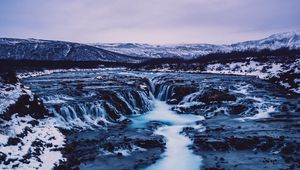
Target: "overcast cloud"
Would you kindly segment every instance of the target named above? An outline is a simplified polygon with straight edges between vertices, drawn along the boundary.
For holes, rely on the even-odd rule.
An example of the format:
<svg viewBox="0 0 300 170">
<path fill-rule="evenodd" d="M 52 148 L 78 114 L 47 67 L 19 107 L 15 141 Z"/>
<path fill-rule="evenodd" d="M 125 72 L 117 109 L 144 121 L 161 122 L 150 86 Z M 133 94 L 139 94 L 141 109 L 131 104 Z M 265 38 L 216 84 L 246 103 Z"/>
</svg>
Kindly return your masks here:
<svg viewBox="0 0 300 170">
<path fill-rule="evenodd" d="M 233 43 L 239 41 L 262 38 L 270 34 L 300 29 L 300 0 L 2 0 L 0 3 L 0 37 L 33 38 L 50 39 L 83 42 L 125 42 L 156 43 L 160 44 L 171 43 Z"/>
</svg>

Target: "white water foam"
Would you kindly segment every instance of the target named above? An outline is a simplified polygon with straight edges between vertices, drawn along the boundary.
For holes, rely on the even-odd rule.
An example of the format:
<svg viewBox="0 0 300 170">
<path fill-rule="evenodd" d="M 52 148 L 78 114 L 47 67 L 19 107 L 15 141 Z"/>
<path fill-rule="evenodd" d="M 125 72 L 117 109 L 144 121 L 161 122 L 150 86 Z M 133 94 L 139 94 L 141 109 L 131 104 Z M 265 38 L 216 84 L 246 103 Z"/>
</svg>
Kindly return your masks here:
<svg viewBox="0 0 300 170">
<path fill-rule="evenodd" d="M 165 136 L 167 141 L 166 146 L 166 151 L 161 159 L 154 164 L 147 168 L 147 170 L 159 170 L 163 169 L 182 170 L 182 169 L 197 170 L 201 168 L 202 162 L 202 157 L 197 155 L 193 154 L 193 151 L 188 149 L 188 146 L 192 144 L 192 141 L 187 137 L 181 134 L 180 133 L 184 127 L 190 127 L 199 128 L 200 126 L 195 124 L 195 122 L 200 120 L 204 120 L 204 116 L 188 115 L 180 115 L 175 112 L 170 110 L 170 106 L 163 102 L 155 99 L 154 104 L 154 110 L 149 112 L 144 115 L 137 117 L 133 117 L 133 128 L 142 128 L 150 121 L 159 121 L 163 122 L 168 125 L 158 128 L 154 133 L 160 135 Z M 202 130 L 205 129 L 201 126 Z"/>
<path fill-rule="evenodd" d="M 192 142 L 189 138 L 184 136 L 180 134 L 181 131 L 184 126 L 180 125 L 176 125 L 172 126 L 165 126 L 160 128 L 156 131 L 156 135 L 157 134 L 165 136 L 167 141 L 166 145 L 167 151 L 163 154 L 163 158 L 156 163 L 145 169 L 148 170 L 160 170 L 164 169 L 181 170 L 185 169 L 192 170 L 197 170 L 201 168 L 202 162 L 202 157 L 193 154 L 192 150 L 189 150 L 187 147 L 192 144 Z"/>
</svg>

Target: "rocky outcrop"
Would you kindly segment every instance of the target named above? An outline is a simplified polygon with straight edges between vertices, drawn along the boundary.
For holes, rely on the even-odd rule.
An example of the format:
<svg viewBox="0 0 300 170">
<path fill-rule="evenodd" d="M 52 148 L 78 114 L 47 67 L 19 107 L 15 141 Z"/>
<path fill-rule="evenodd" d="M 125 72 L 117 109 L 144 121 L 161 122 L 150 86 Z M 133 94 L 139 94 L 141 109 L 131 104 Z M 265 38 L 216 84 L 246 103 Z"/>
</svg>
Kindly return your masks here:
<svg viewBox="0 0 300 170">
<path fill-rule="evenodd" d="M 194 144 L 192 148 L 196 153 L 204 157 L 204 168 L 230 169 L 233 167 L 239 169 L 250 168 L 258 169 L 265 168 L 270 169 L 274 168 L 291 169 L 296 169 L 300 167 L 299 160 L 300 143 L 296 134 L 299 128 L 279 118 L 271 118 L 267 120 L 257 121 L 242 122 L 220 115 L 211 119 L 205 120 L 204 124 L 207 129 L 203 132 L 198 132 L 197 129 L 189 128 L 184 129 L 183 133 L 187 135 L 192 139 Z"/>
<path fill-rule="evenodd" d="M 32 100 L 31 97 L 28 95 L 21 95 L 18 99 L 15 104 L 10 105 L 2 115 L 0 115 L 1 118 L 7 120 L 9 120 L 13 114 L 19 113 L 17 114 L 20 116 L 24 116 L 29 115 L 34 118 L 37 119 L 45 118 L 45 117 L 50 115 L 44 106 L 42 101 L 39 98 L 35 97 Z"/>
<path fill-rule="evenodd" d="M 72 169 L 90 167 L 88 168 L 111 169 L 138 169 L 143 168 L 153 163 L 160 158 L 161 153 L 164 151 L 165 143 L 162 136 L 155 135 L 150 130 L 142 129 L 138 130 L 117 126 L 113 127 L 110 127 L 106 130 L 83 131 L 77 132 L 66 131 L 65 134 L 69 137 L 65 149 L 62 151 L 67 159 L 54 169 Z"/>
<path fill-rule="evenodd" d="M 227 90 L 221 90 L 223 91 L 216 89 L 206 89 L 204 90 L 195 96 L 194 97 L 193 96 L 191 101 L 207 103 L 218 103 L 226 101 L 235 101 L 236 99 L 237 98 L 233 95 L 229 94 L 229 91 Z"/>
</svg>

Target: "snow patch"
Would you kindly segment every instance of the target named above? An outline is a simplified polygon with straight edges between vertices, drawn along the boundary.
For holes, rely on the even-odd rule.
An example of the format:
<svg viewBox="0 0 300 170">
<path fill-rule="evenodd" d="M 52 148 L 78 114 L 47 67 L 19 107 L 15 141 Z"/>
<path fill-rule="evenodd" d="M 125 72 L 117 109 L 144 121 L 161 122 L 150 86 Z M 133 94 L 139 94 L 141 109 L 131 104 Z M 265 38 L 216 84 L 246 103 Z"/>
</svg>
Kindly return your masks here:
<svg viewBox="0 0 300 170">
<path fill-rule="evenodd" d="M 35 125 L 29 122 L 38 121 L 29 116 L 23 117 L 19 117 L 15 114 L 10 121 L 8 121 L 1 125 L 1 129 L 5 129 L 5 131 L 0 134 L 1 143 L 0 144 L 0 152 L 4 153 L 7 157 L 5 161 L 0 164 L 0 169 L 16 169 L 13 167 L 17 167 L 19 169 L 52 169 L 59 161 L 64 159 L 61 153 L 58 149 L 63 147 L 65 142 L 65 138 L 63 134 L 56 127 L 56 122 L 54 118 L 47 118 L 39 121 L 38 125 Z M 7 142 L 10 137 L 19 138 L 21 141 L 16 145 L 8 145 Z M 15 161 L 6 161 L 11 159 Z M 4 162 L 8 162 L 7 166 Z"/>
<path fill-rule="evenodd" d="M 26 94 L 33 98 L 33 96 L 31 92 L 28 87 L 21 85 L 21 83 L 14 84 L 2 84 L 0 81 L 0 114 L 3 114 L 9 106 L 15 103 L 21 95 L 25 95 Z"/>
</svg>

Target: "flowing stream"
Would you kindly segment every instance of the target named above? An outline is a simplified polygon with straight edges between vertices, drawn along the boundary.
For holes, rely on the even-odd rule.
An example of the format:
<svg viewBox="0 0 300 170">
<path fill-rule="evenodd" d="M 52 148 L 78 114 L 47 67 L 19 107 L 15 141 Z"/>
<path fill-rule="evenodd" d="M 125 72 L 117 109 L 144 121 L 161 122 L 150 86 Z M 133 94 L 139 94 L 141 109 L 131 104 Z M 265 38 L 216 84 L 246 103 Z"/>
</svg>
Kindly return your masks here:
<svg viewBox="0 0 300 170">
<path fill-rule="evenodd" d="M 85 141 L 77 147 L 81 150 L 73 155 L 79 156 L 81 160 L 85 160 L 87 155 L 94 161 L 83 161 L 81 165 L 86 164 L 96 169 L 100 166 L 104 169 L 135 169 L 149 165 L 161 155 L 161 158 L 145 169 L 149 170 L 163 169 L 186 169 L 190 170 L 203 168 L 202 157 L 193 153 L 189 148 L 193 143 L 190 138 L 181 133 L 185 127 L 195 128 L 195 132 L 202 132 L 206 129 L 200 122 L 206 117 L 205 123 L 215 118 L 223 118 L 229 122 L 235 121 L 244 122 L 247 127 L 256 130 L 256 124 L 250 124 L 252 120 L 262 119 L 266 121 L 276 115 L 281 120 L 285 121 L 284 116 L 288 116 L 287 121 L 293 116 L 298 119 L 297 108 L 299 110 L 299 99 L 287 96 L 269 83 L 252 77 L 224 75 L 176 73 L 154 73 L 119 71 L 87 71 L 56 73 L 22 80 L 25 85 L 29 86 L 34 94 L 41 98 L 46 108 L 55 116 L 58 127 L 67 129 L 80 135 L 86 133 L 94 135 L 98 138 L 98 129 L 110 128 L 108 132 L 109 136 L 107 143 L 100 141 L 95 143 L 87 144 L 94 149 L 87 150 Z M 142 141 L 152 134 L 153 125 L 157 126 L 153 133 L 166 137 L 166 150 L 162 154 L 163 141 L 159 147 L 147 148 L 143 151 L 131 149 L 127 146 L 135 146 L 138 140 Z M 206 93 L 221 93 L 218 95 L 234 96 L 234 100 L 208 103 L 196 101 L 196 98 Z M 114 125 L 122 124 L 122 132 L 115 132 Z M 127 154 L 120 157 L 119 151 L 123 149 Z M 131 143 L 124 144 L 125 137 L 131 139 Z M 66 136 L 72 140 L 79 140 L 76 136 Z M 173 100 L 180 102 L 174 105 L 169 105 Z M 84 139 L 91 141 L 89 136 L 82 135 Z M 158 140 L 162 141 L 160 136 L 152 136 Z M 106 139 L 101 130 L 100 136 Z M 128 124 L 127 119 L 131 119 L 132 123 Z M 136 161 L 141 161 L 137 168 Z M 102 154 L 102 150 L 110 155 Z M 229 124 L 231 130 L 236 130 Z M 113 147 L 107 147 L 108 143 Z"/>
<path fill-rule="evenodd" d="M 165 137 L 167 141 L 166 146 L 166 151 L 161 159 L 154 164 L 147 168 L 147 170 L 159 170 L 163 169 L 182 170 L 182 169 L 197 170 L 201 167 L 202 161 L 201 157 L 193 154 L 191 150 L 188 149 L 188 146 L 193 143 L 189 138 L 181 134 L 180 133 L 184 127 L 191 127 L 196 128 L 203 132 L 204 127 L 200 125 L 196 125 L 196 121 L 202 120 L 205 118 L 201 116 L 191 115 L 180 115 L 170 110 L 170 106 L 164 102 L 156 99 L 154 101 L 154 109 L 143 115 L 132 118 L 133 123 L 132 126 L 134 128 L 141 128 L 145 127 L 148 122 L 153 121 L 159 121 L 164 123 L 164 126 L 158 128 L 154 133 L 161 135 Z"/>
</svg>

